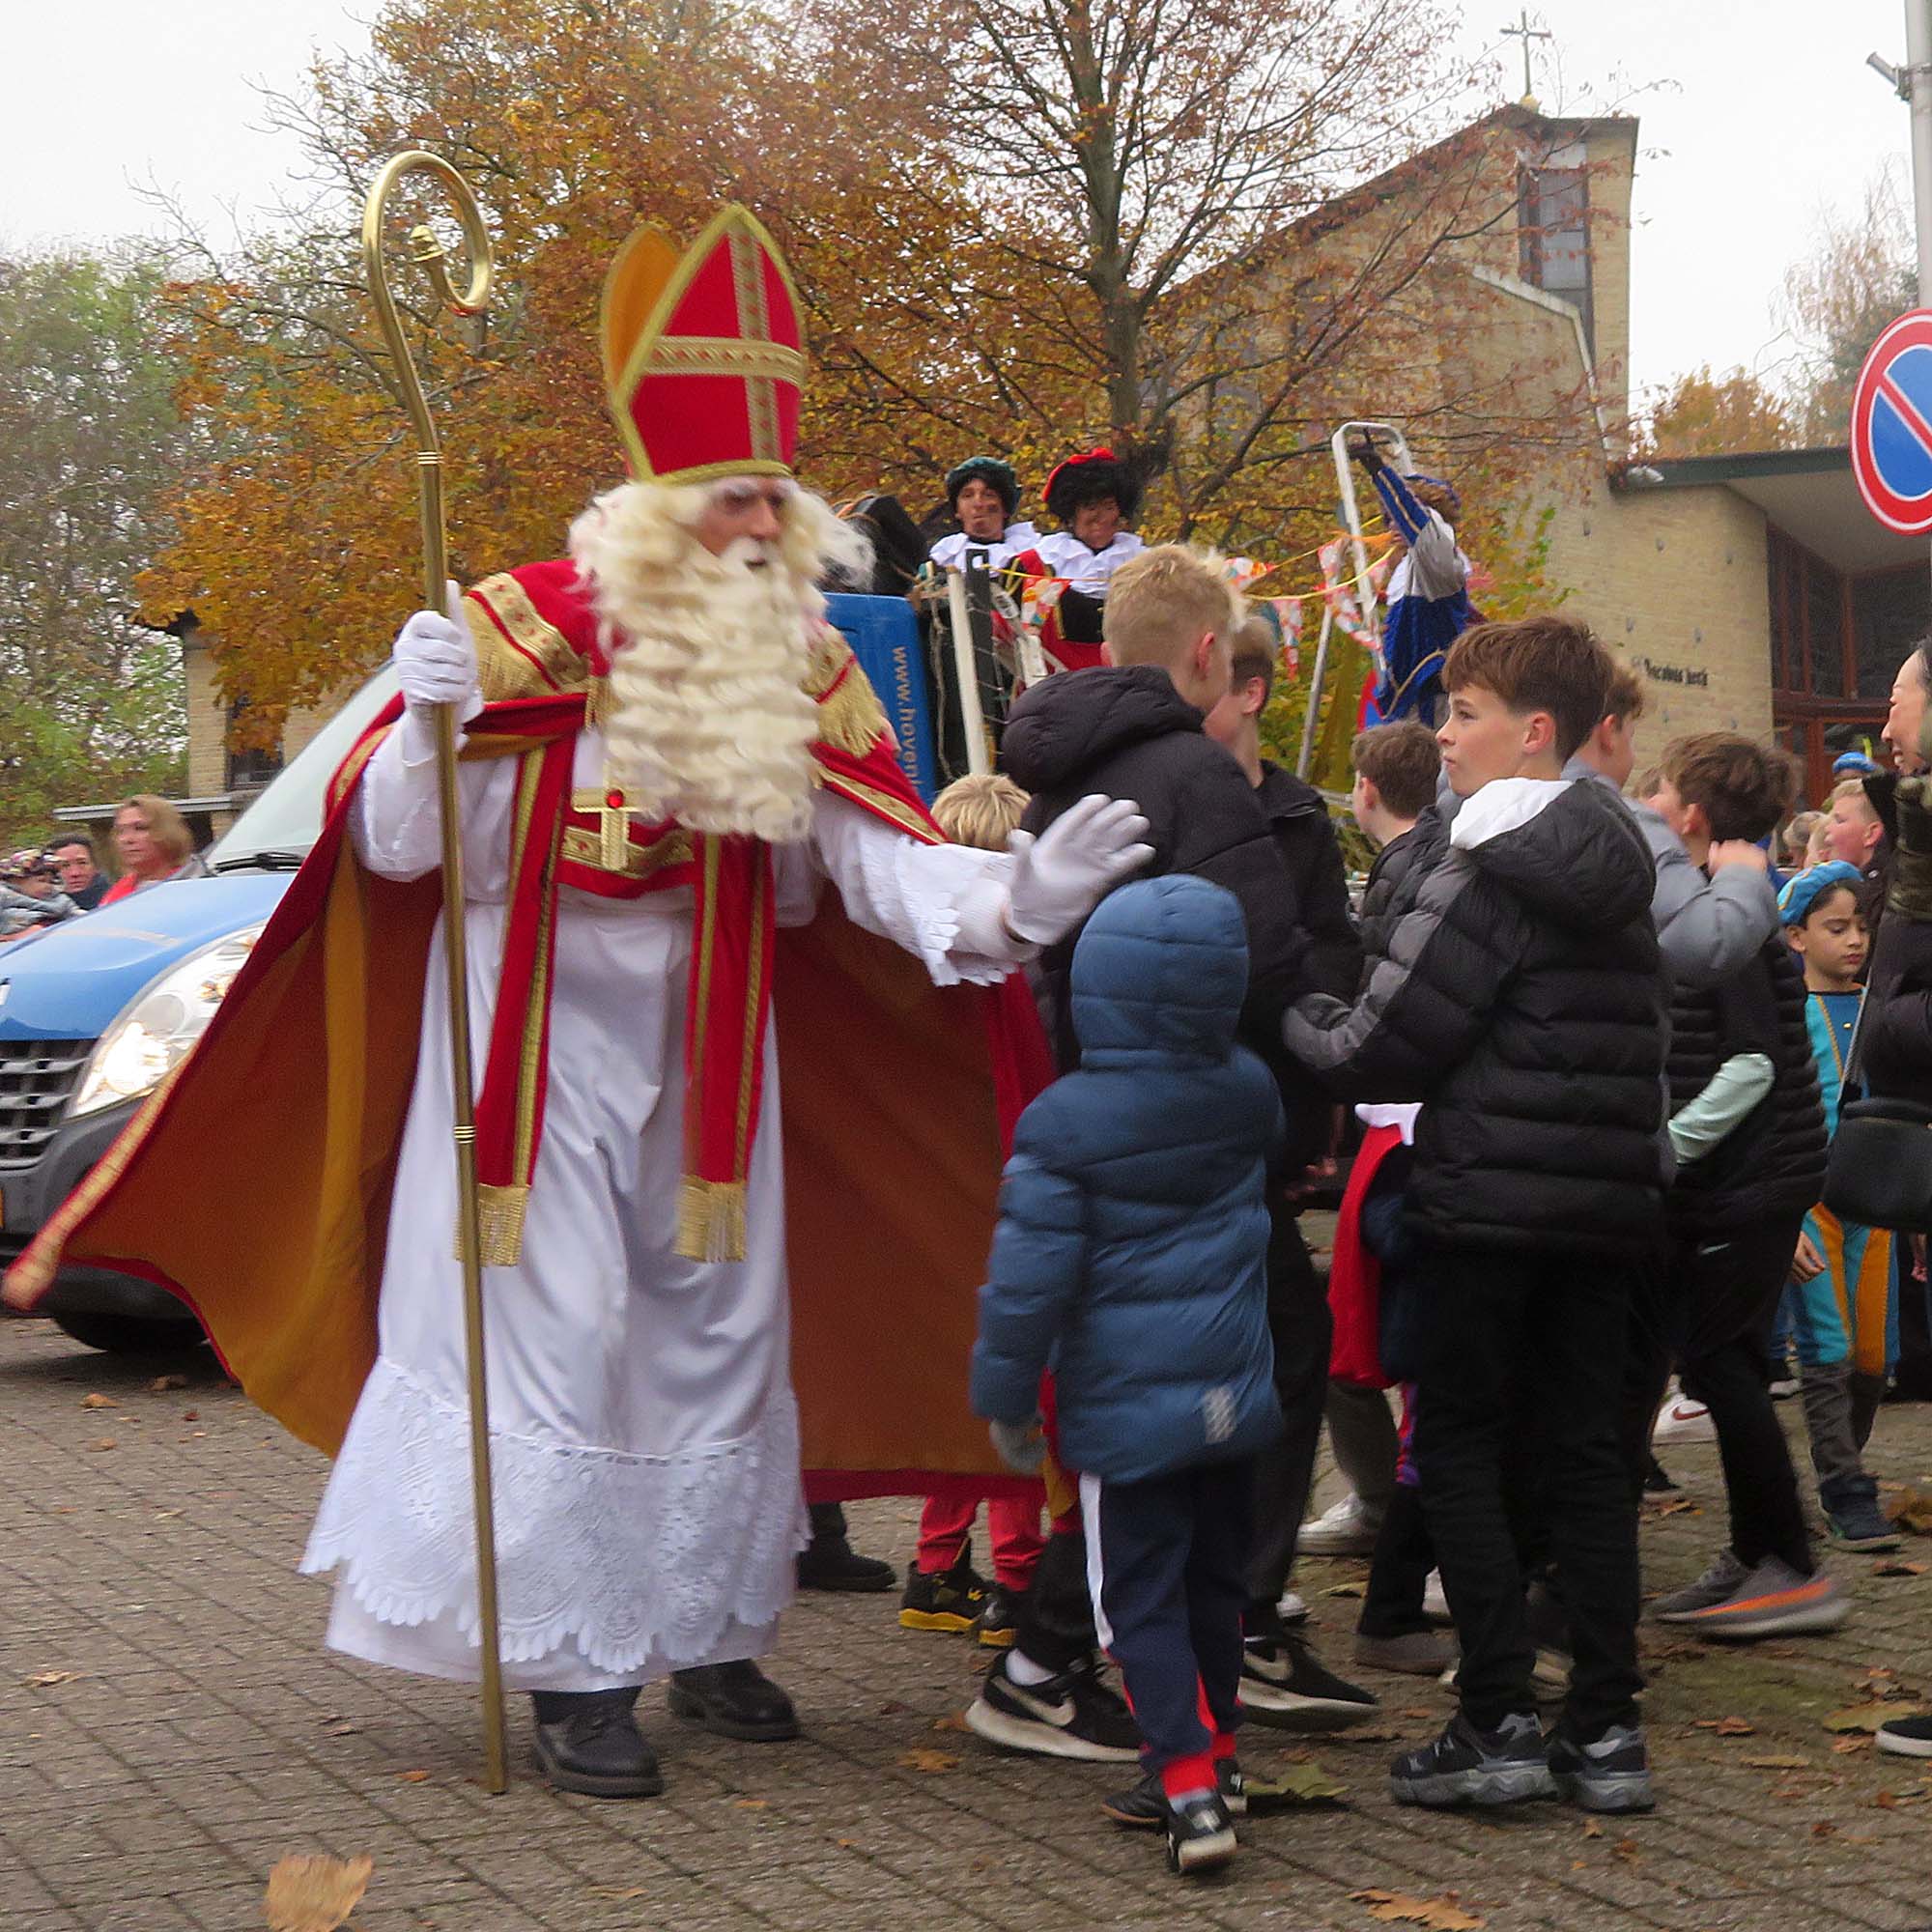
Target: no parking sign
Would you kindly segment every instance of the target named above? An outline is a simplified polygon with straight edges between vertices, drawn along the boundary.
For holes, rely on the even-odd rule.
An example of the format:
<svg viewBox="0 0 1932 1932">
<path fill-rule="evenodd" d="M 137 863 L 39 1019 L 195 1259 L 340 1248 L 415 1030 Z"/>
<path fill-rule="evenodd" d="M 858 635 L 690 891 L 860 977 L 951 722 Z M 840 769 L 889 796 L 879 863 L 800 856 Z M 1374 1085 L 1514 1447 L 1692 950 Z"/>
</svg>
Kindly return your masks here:
<svg viewBox="0 0 1932 1932">
<path fill-rule="evenodd" d="M 1932 531 L 1932 309 L 1919 308 L 1902 316 L 1886 327 L 1868 355 L 1858 380 L 1852 408 L 1851 457 L 1855 478 L 1868 509 L 1888 528 L 1910 535 Z"/>
</svg>

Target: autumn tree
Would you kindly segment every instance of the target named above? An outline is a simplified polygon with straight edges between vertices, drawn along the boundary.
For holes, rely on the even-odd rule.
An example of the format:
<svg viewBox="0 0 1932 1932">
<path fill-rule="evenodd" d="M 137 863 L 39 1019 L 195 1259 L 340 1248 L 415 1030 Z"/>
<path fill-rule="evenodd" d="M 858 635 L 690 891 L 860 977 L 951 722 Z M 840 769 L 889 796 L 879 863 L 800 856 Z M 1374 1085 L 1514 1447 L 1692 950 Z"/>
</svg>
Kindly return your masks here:
<svg viewBox="0 0 1932 1932">
<path fill-rule="evenodd" d="M 642 218 L 688 237 L 721 199 L 743 198 L 770 221 L 791 259 L 810 316 L 814 365 L 801 444 L 807 477 L 829 494 L 895 487 L 923 508 L 946 466 L 976 447 L 1009 454 L 1031 477 L 1085 436 L 1115 434 L 1159 469 L 1147 527 L 1282 555 L 1334 522 L 1326 429 L 1370 400 L 1412 412 L 1466 475 L 1507 490 L 1510 458 L 1575 425 L 1525 420 L 1501 392 L 1519 370 L 1467 376 L 1454 355 L 1481 332 L 1455 252 L 1506 226 L 1511 266 L 1523 122 L 1496 116 L 1406 169 L 1376 171 L 1447 118 L 1456 82 L 1427 56 L 1439 24 L 1422 0 L 944 0 L 936 10 L 864 11 L 851 0 L 397 0 L 377 18 L 366 53 L 324 62 L 275 110 L 309 154 L 306 205 L 237 255 L 184 247 L 171 296 L 185 399 L 210 448 L 183 493 L 180 537 L 143 584 L 152 611 L 193 606 L 213 639 L 225 684 L 259 730 L 376 658 L 412 597 L 412 481 L 403 419 L 360 292 L 355 239 L 363 190 L 383 156 L 413 142 L 447 155 L 474 184 L 497 242 L 500 298 L 476 329 L 415 315 L 417 359 L 452 425 L 447 459 L 454 567 L 466 577 L 556 550 L 570 516 L 618 470 L 595 357 L 597 294 L 615 242 Z"/>
<path fill-rule="evenodd" d="M 1639 460 L 1776 449 L 1796 446 L 1801 440 L 1801 416 L 1790 401 L 1750 372 L 1739 367 L 1716 376 L 1707 365 L 1667 384 L 1649 404 L 1633 448 Z"/>
<path fill-rule="evenodd" d="M 185 458 L 185 433 L 172 396 L 172 373 L 155 346 L 159 273 L 144 255 L 66 252 L 0 260 L 0 818 L 8 843 L 45 837 L 53 806 L 112 799 L 132 789 L 172 788 L 180 781 L 185 740 L 179 658 L 174 640 L 136 620 L 133 579 L 167 537 L 161 508 Z"/>
</svg>

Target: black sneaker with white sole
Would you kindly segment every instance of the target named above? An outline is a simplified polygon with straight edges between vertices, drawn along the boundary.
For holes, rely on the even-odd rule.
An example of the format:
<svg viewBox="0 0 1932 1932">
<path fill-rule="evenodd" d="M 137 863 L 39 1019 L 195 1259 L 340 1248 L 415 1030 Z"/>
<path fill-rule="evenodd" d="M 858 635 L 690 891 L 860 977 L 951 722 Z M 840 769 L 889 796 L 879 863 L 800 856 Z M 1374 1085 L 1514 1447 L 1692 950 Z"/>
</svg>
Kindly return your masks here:
<svg viewBox="0 0 1932 1932">
<path fill-rule="evenodd" d="M 1397 1758 L 1391 1768 L 1391 1791 L 1397 1803 L 1434 1807 L 1468 1805 L 1494 1806 L 1559 1796 L 1539 1724 L 1532 1713 L 1511 1714 L 1494 1732 L 1478 1731 L 1460 1711 L 1432 1744 Z"/>
<path fill-rule="evenodd" d="M 1095 1661 L 1085 1660 L 1035 1686 L 1021 1685 L 1009 1675 L 1013 1652 L 1003 1653 L 983 1677 L 980 1695 L 965 1713 L 965 1722 L 976 1735 L 1003 1747 L 1030 1753 L 1099 1762 L 1129 1762 L 1139 1758 L 1140 1732 L 1122 1698 L 1100 1680 Z"/>
<path fill-rule="evenodd" d="M 1166 1825 L 1170 1809 L 1158 1772 L 1150 1772 L 1137 1783 L 1102 1800 L 1101 1810 L 1117 1824 L 1135 1829 L 1154 1829 Z M 1247 1816 L 1249 1806 L 1244 1776 L 1236 1759 L 1229 1758 L 1216 1762 L 1217 1791 L 1232 1819 Z"/>
<path fill-rule="evenodd" d="M 1875 1736 L 1875 1744 L 1879 1750 L 1896 1755 L 1932 1759 L 1932 1717 L 1912 1716 L 1889 1719 L 1881 1724 Z"/>
<path fill-rule="evenodd" d="M 1343 1680 L 1321 1663 L 1303 1635 L 1274 1620 L 1258 1628 L 1251 1620 L 1245 1645 L 1238 1699 L 1249 1720 L 1268 1727 L 1304 1733 L 1337 1730 L 1373 1715 L 1381 1707 L 1373 1692 Z"/>
<path fill-rule="evenodd" d="M 1613 1726 L 1590 1744 L 1574 1742 L 1560 1726 L 1547 1740 L 1547 1757 L 1549 1773 L 1561 1797 L 1591 1811 L 1618 1813 L 1651 1810 L 1655 1803 L 1645 1740 L 1639 1726 Z"/>
<path fill-rule="evenodd" d="M 1208 1871 L 1226 1864 L 1237 1852 L 1237 1839 L 1228 1806 L 1218 1793 L 1206 1794 L 1179 1806 L 1169 1806 L 1166 1819 L 1167 1856 L 1170 1869 L 1182 1877 Z"/>
</svg>

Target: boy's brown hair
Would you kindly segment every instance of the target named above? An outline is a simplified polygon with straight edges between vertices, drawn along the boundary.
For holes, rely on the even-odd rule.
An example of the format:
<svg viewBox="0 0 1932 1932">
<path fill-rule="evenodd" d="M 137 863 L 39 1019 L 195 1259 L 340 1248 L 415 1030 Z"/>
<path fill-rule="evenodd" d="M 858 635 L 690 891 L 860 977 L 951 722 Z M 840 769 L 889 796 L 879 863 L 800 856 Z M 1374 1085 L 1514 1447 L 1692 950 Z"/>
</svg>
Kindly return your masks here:
<svg viewBox="0 0 1932 1932">
<path fill-rule="evenodd" d="M 1385 807 L 1399 817 L 1414 819 L 1435 800 L 1440 765 L 1440 752 L 1434 731 L 1412 720 L 1377 725 L 1358 733 L 1351 747 L 1351 762 L 1356 773 L 1374 784 Z"/>
<path fill-rule="evenodd" d="M 931 806 L 932 817 L 947 839 L 955 844 L 992 851 L 1007 851 L 1009 835 L 1018 827 L 1029 803 L 1029 794 L 1003 773 L 964 775 L 941 791 Z"/>
<path fill-rule="evenodd" d="M 1681 803 L 1702 808 L 1714 841 L 1739 839 L 1754 842 L 1769 836 L 1785 816 L 1796 794 L 1798 774 L 1788 754 L 1734 733 L 1714 731 L 1688 735 L 1666 746 L 1662 760 L 1662 778 L 1674 788 Z"/>
<path fill-rule="evenodd" d="M 1610 696 L 1617 668 L 1610 654 L 1586 625 L 1547 613 L 1508 623 L 1481 623 L 1463 631 L 1449 650 L 1442 671 L 1442 686 L 1449 694 L 1470 685 L 1492 692 L 1510 711 L 1521 715 L 1543 710 L 1555 724 L 1555 751 L 1566 762 L 1610 711 Z"/>
<path fill-rule="evenodd" d="M 1231 689 L 1238 691 L 1249 682 L 1258 679 L 1264 682 L 1264 706 L 1272 695 L 1278 649 L 1276 635 L 1264 619 L 1250 614 L 1234 637 L 1231 671 Z"/>
<path fill-rule="evenodd" d="M 1104 609 L 1103 636 L 1116 665 L 1154 665 L 1169 668 L 1205 633 L 1211 632 L 1232 648 L 1245 615 L 1243 604 L 1222 575 L 1217 554 L 1179 544 L 1149 548 L 1122 564 L 1113 577 Z"/>
<path fill-rule="evenodd" d="M 1647 702 L 1646 681 L 1643 675 L 1627 663 L 1615 663 L 1605 716 L 1625 724 L 1633 724 L 1642 716 Z"/>
</svg>

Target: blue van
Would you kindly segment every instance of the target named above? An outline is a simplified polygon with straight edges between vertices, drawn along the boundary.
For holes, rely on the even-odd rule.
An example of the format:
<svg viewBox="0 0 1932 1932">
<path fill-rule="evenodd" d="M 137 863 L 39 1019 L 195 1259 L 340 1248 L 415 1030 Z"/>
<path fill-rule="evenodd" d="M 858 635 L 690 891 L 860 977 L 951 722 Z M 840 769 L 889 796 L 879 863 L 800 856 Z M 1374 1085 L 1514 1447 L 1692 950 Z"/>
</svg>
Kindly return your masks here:
<svg viewBox="0 0 1932 1932">
<path fill-rule="evenodd" d="M 386 668 L 373 676 L 251 805 L 206 856 L 212 876 L 157 886 L 0 950 L 0 1262 L 11 1263 L 108 1148 L 142 1100 L 193 1047 L 320 831 L 327 781 L 396 688 Z M 39 1309 L 83 1344 L 121 1352 L 148 1352 L 180 1348 L 199 1335 L 193 1316 L 175 1296 L 144 1280 L 100 1268 L 64 1268 Z M 207 1200 L 182 1204 L 184 1212 L 222 1212 L 217 1185 Z"/>
</svg>

